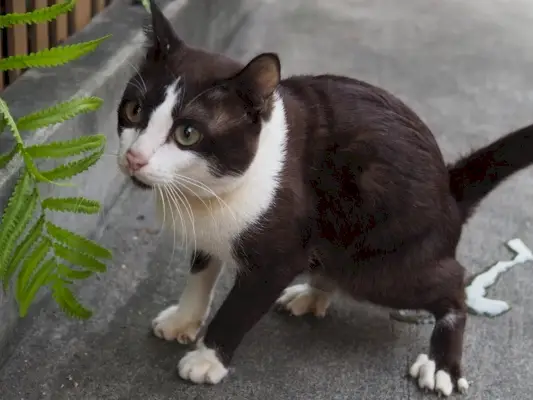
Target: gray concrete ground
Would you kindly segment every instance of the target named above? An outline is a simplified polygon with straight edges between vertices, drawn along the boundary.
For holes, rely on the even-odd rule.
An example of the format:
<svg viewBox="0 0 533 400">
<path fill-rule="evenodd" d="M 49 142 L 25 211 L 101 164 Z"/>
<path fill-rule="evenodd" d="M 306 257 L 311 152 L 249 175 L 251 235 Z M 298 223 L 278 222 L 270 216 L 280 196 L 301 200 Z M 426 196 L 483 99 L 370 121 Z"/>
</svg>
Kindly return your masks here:
<svg viewBox="0 0 533 400">
<path fill-rule="evenodd" d="M 172 235 L 160 235 L 153 215 L 150 195 L 127 190 L 111 211 L 100 240 L 115 251 L 115 259 L 108 274 L 79 289 L 83 301 L 97 311 L 89 322 L 69 321 L 51 305 L 34 318 L 29 331 L 20 327 L 20 343 L 0 371 L 0 396 L 1 400 L 30 399 L 179 399 L 430 399 L 434 396 L 421 394 L 404 373 L 419 352 L 427 350 L 430 326 L 414 326 L 390 320 L 387 311 L 338 298 L 325 320 L 294 319 L 271 312 L 249 334 L 236 355 L 230 377 L 216 387 L 198 387 L 180 381 L 174 368 L 186 349 L 178 344 L 161 342 L 149 333 L 150 318 L 176 298 L 183 286 L 185 266 L 182 253 L 173 246 Z M 503 133 L 533 121 L 533 10 L 529 0 L 462 0 L 327 0 L 270 1 L 243 26 L 228 52 L 244 60 L 260 50 L 279 51 L 285 74 L 301 72 L 331 72 L 351 75 L 384 86 L 407 101 L 433 128 L 448 160 Z M 493 296 L 510 301 L 514 309 L 497 319 L 473 317 L 469 320 L 465 344 L 465 371 L 472 387 L 465 399 L 528 399 L 533 388 L 533 314 L 533 264 L 529 263 L 507 273 L 490 292 Z M 503 243 L 517 236 L 533 248 L 533 213 L 530 200 L 533 196 L 533 174 L 531 170 L 519 174 L 490 196 L 465 230 L 459 257 L 472 274 L 499 260 L 511 258 Z M 231 277 L 224 278 L 219 292 L 218 303 L 230 284 Z"/>
</svg>

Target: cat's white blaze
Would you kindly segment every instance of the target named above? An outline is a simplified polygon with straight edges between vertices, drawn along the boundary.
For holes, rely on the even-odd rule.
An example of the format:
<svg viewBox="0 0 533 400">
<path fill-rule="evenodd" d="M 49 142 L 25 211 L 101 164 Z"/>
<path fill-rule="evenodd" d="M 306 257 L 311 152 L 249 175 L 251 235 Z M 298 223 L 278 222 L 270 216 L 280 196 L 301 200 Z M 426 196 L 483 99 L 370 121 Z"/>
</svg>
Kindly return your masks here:
<svg viewBox="0 0 533 400">
<path fill-rule="evenodd" d="M 215 255 L 227 264 L 234 265 L 232 253 L 232 243 L 239 234 L 252 225 L 256 224 L 261 215 L 272 205 L 279 182 L 279 177 L 284 165 L 286 153 L 287 128 L 284 104 L 280 96 L 276 96 L 270 120 L 264 122 L 260 135 L 256 154 L 247 171 L 241 177 L 214 177 L 209 171 L 207 162 L 199 157 L 194 163 L 202 163 L 190 173 L 181 172 L 183 185 L 180 189 L 182 193 L 179 197 L 183 198 L 185 193 L 188 206 L 180 205 L 180 212 L 184 221 L 173 222 L 173 227 L 183 240 L 187 239 L 188 248 L 195 247 Z M 178 216 L 177 210 L 168 210 L 172 203 L 166 198 L 160 204 L 165 207 L 166 221 L 170 215 Z M 220 197 L 207 196 L 208 192 L 201 189 L 202 184 L 213 190 Z M 197 176 L 202 168 L 206 171 L 199 177 Z M 190 178 L 195 179 L 198 183 L 191 182 Z M 195 196 L 200 195 L 201 199 Z"/>
<path fill-rule="evenodd" d="M 129 175 L 129 172 L 127 168 L 127 164 L 125 156 L 127 152 L 135 142 L 135 141 L 139 135 L 139 133 L 136 129 L 132 128 L 125 128 L 121 133 L 119 140 L 118 161 L 119 166 L 121 170 L 124 174 Z"/>
<path fill-rule="evenodd" d="M 153 110 L 143 134 L 139 136 L 135 143 L 131 146 L 131 150 L 139 153 L 147 159 L 151 160 L 158 150 L 162 148 L 166 141 L 173 124 L 172 112 L 178 104 L 178 99 L 180 95 L 181 89 L 177 89 L 179 83 L 179 79 L 167 87 L 164 101 Z"/>
</svg>

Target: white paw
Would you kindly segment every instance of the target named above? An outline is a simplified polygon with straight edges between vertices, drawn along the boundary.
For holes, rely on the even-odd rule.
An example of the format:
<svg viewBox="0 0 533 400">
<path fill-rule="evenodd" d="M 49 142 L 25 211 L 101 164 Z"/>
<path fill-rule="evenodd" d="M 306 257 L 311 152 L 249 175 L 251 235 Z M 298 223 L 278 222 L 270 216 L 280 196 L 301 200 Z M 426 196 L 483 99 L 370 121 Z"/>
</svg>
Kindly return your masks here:
<svg viewBox="0 0 533 400">
<path fill-rule="evenodd" d="M 181 378 L 199 384 L 203 383 L 216 384 L 220 382 L 229 372 L 218 358 L 214 350 L 208 348 L 203 345 L 199 345 L 198 349 L 187 353 L 180 361 L 178 367 L 178 371 Z"/>
<path fill-rule="evenodd" d="M 443 370 L 436 370 L 436 365 L 434 361 L 430 359 L 426 354 L 420 354 L 410 368 L 409 372 L 412 377 L 418 380 L 418 386 L 424 390 L 434 391 L 441 395 L 448 396 L 452 394 L 454 388 L 454 384 L 450 375 L 450 374 Z M 469 385 L 465 378 L 460 378 L 457 382 L 457 388 L 460 393 L 466 393 Z"/>
<path fill-rule="evenodd" d="M 193 342 L 196 338 L 199 330 L 202 324 L 202 318 L 195 317 L 195 316 L 185 310 L 180 309 L 176 304 L 167 308 L 161 312 L 159 314 L 152 322 L 153 333 L 158 337 L 169 341 L 176 340 L 180 343 L 185 344 Z"/>
<path fill-rule="evenodd" d="M 329 306 L 330 302 L 330 294 L 315 288 L 306 283 L 304 284 L 299 284 L 287 287 L 277 301 L 277 305 L 283 307 L 295 316 L 300 316 L 308 313 L 312 313 L 318 317 L 324 317 Z"/>
</svg>

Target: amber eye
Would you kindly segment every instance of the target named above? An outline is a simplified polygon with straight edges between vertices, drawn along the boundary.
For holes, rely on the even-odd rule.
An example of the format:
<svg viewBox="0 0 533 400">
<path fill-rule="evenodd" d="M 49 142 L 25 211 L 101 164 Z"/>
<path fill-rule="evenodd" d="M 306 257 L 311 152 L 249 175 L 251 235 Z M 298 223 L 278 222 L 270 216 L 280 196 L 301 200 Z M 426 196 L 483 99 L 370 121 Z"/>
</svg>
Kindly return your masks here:
<svg viewBox="0 0 533 400">
<path fill-rule="evenodd" d="M 200 141 L 202 137 L 201 133 L 196 129 L 190 125 L 181 125 L 177 127 L 177 128 L 174 134 L 175 139 L 180 145 L 185 146 L 190 146 L 195 144 Z"/>
<path fill-rule="evenodd" d="M 131 101 L 125 104 L 124 111 L 125 116 L 130 122 L 135 123 L 139 123 L 141 120 L 141 114 L 142 110 L 141 106 L 138 101 Z"/>
</svg>

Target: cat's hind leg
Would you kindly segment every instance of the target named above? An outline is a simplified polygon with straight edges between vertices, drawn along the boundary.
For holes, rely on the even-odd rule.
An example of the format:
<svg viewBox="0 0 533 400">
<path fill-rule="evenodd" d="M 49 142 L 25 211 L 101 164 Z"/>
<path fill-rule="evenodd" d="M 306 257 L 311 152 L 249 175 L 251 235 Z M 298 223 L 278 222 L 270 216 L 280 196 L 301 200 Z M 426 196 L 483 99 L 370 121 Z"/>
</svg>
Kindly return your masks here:
<svg viewBox="0 0 533 400">
<path fill-rule="evenodd" d="M 305 314 L 311 313 L 320 318 L 325 316 L 336 287 L 331 281 L 317 273 L 312 273 L 308 283 L 298 284 L 293 285 L 286 288 L 276 302 L 277 307 L 285 310 L 296 316 L 301 316 Z"/>
<path fill-rule="evenodd" d="M 450 259 L 439 263 L 437 269 L 430 272 L 434 275 L 428 279 L 429 284 L 424 291 L 431 300 L 425 304 L 424 308 L 435 316 L 435 325 L 431 337 L 429 354 L 420 354 L 410 368 L 409 372 L 412 377 L 416 379 L 419 387 L 424 390 L 434 391 L 441 395 L 448 396 L 453 392 L 454 386 L 460 393 L 465 393 L 468 388 L 468 382 L 463 376 L 461 368 L 464 329 L 467 317 L 464 289 L 464 269 L 456 260 Z M 434 297 L 435 292 L 438 296 Z"/>
</svg>

